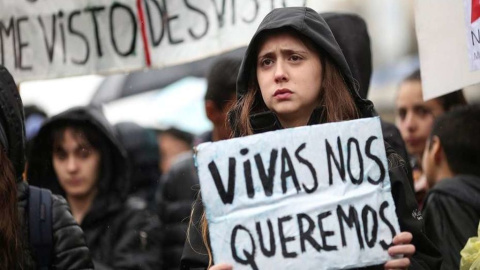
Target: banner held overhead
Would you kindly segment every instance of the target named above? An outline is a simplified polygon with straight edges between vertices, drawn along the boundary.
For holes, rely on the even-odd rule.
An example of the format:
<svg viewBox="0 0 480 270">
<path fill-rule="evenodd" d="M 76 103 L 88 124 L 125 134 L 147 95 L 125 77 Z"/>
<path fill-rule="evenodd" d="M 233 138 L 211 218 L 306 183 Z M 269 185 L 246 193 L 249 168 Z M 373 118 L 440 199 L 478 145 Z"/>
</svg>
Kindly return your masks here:
<svg viewBox="0 0 480 270">
<path fill-rule="evenodd" d="M 58 0 L 6 0 L 0 2 L 0 64 L 6 66 L 13 74 L 17 81 L 44 79 L 89 74 L 103 74 L 161 67 L 189 62 L 241 47 L 247 44 L 261 20 L 271 9 L 287 6 L 309 6 L 319 11 L 335 9 L 335 1 L 289 0 L 251 0 L 247 1 L 231 0 L 185 0 L 181 1 L 173 0 L 78 0 L 74 1 Z"/>
</svg>

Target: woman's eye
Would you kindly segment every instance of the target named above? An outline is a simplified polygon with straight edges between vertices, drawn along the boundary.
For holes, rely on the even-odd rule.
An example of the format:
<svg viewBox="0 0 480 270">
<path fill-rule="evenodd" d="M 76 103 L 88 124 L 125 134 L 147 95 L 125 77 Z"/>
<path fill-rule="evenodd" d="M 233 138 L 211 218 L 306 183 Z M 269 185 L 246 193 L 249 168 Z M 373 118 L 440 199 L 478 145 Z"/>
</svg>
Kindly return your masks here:
<svg viewBox="0 0 480 270">
<path fill-rule="evenodd" d="M 300 56 L 296 55 L 292 55 L 290 58 L 290 60 L 294 61 L 298 61 L 302 59 Z"/>
<path fill-rule="evenodd" d="M 55 151 L 54 153 L 54 157 L 57 159 L 61 160 L 65 160 L 67 158 L 67 154 L 65 152 L 61 151 Z"/>
<path fill-rule="evenodd" d="M 421 107 L 423 108 L 418 108 L 417 111 L 418 115 L 422 116 L 423 117 L 430 114 L 430 110 L 427 108 L 425 108 Z"/>
<path fill-rule="evenodd" d="M 90 150 L 86 148 L 81 148 L 79 152 L 79 156 L 82 158 L 87 158 L 90 154 Z"/>
<path fill-rule="evenodd" d="M 406 114 L 406 110 L 404 109 L 399 109 L 397 112 L 398 117 L 402 120 L 405 119 Z"/>
<path fill-rule="evenodd" d="M 268 59 L 264 59 L 261 61 L 261 65 L 264 66 L 268 66 L 272 64 L 273 62 L 272 60 L 267 58 Z"/>
</svg>

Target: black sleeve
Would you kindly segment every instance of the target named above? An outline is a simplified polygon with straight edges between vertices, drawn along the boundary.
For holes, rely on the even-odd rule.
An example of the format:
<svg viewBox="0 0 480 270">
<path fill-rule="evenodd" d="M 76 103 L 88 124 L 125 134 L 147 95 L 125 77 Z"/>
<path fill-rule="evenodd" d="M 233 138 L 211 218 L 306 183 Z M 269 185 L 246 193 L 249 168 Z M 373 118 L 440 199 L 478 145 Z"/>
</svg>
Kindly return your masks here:
<svg viewBox="0 0 480 270">
<path fill-rule="evenodd" d="M 158 214 L 161 219 L 164 237 L 163 238 L 163 250 L 164 269 L 179 269 L 184 245 L 186 239 L 187 231 L 193 204 L 198 192 L 198 177 L 195 170 L 194 161 L 190 154 L 189 158 L 184 158 L 174 163 L 168 173 L 162 177 L 156 197 L 157 203 Z"/>
<path fill-rule="evenodd" d="M 427 199 L 423 213 L 425 220 L 425 225 L 428 237 L 436 244 L 443 256 L 443 260 L 442 269 L 459 269 L 461 257 L 460 252 L 468 240 L 468 238 L 476 235 L 478 221 L 475 217 L 478 215 L 474 209 L 469 207 L 464 204 L 458 202 L 455 198 L 439 193 L 430 193 Z"/>
<path fill-rule="evenodd" d="M 114 269 L 140 269 L 145 270 L 162 269 L 161 246 L 161 233 L 160 222 L 157 216 L 152 214 L 148 210 L 125 209 L 122 219 L 115 221 L 121 223 L 121 229 L 118 231 L 116 243 L 112 251 L 113 255 L 112 257 L 113 264 L 110 266 Z"/>
<path fill-rule="evenodd" d="M 405 144 L 398 129 L 391 123 L 381 120 L 381 126 L 384 139 L 393 149 L 397 153 L 400 155 L 405 162 L 405 168 L 407 172 L 408 181 L 412 189 L 414 189 L 412 170 L 410 163 L 409 156 L 407 152 Z"/>
<path fill-rule="evenodd" d="M 193 206 L 192 221 L 189 227 L 189 231 L 185 243 L 181 260 L 181 268 L 179 268 L 183 270 L 194 269 L 207 269 L 209 260 L 208 256 L 207 249 L 202 238 L 201 226 L 202 215 L 204 211 L 203 204 L 201 200 L 201 196 L 199 195 Z"/>
<path fill-rule="evenodd" d="M 53 254 L 53 265 L 54 269 L 94 269 L 93 264 L 85 239 L 83 231 L 73 218 L 66 200 L 62 196 L 52 195 L 52 206 Z"/>
<path fill-rule="evenodd" d="M 437 248 L 427 236 L 424 227 L 424 221 L 421 213 L 418 209 L 418 205 L 415 199 L 413 191 L 408 182 L 406 162 L 386 144 L 386 149 L 389 166 L 389 173 L 392 190 L 391 190 L 395 205 L 401 231 L 407 231 L 413 234 L 412 244 L 416 247 L 416 251 L 411 260 L 411 265 L 409 269 L 426 269 L 439 270 L 442 260 L 441 255 Z"/>
</svg>

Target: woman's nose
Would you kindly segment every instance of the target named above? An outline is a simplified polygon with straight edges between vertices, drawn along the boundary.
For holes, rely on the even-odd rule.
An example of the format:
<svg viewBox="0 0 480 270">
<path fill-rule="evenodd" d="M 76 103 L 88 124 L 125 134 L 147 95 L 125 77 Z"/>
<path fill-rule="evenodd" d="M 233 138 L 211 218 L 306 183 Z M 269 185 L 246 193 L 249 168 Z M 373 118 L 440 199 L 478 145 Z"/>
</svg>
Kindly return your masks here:
<svg viewBox="0 0 480 270">
<path fill-rule="evenodd" d="M 407 114 L 405 118 L 405 125 L 409 131 L 414 131 L 417 127 L 417 123 L 415 117 L 416 116 L 412 113 L 407 113 Z"/>
<path fill-rule="evenodd" d="M 281 62 L 283 61 L 278 61 L 275 66 L 275 82 L 278 83 L 288 81 L 288 74 L 287 74 L 285 65 Z"/>
<path fill-rule="evenodd" d="M 76 159 L 77 158 L 71 157 L 68 160 L 66 166 L 67 164 L 67 170 L 70 172 L 75 172 L 78 168 L 78 163 Z"/>
</svg>

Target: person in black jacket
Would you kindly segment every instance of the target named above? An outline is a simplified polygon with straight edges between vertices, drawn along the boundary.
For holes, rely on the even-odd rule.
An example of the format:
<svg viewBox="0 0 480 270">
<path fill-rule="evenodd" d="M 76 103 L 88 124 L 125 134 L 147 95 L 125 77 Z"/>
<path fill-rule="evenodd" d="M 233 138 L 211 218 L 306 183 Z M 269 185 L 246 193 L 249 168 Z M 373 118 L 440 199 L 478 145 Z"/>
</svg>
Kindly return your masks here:
<svg viewBox="0 0 480 270">
<path fill-rule="evenodd" d="M 460 253 L 469 238 L 477 235 L 477 230 L 480 219 L 480 143 L 478 136 L 480 132 L 480 105 L 470 105 L 470 106 L 460 107 L 444 114 L 435 120 L 430 137 L 425 148 L 422 161 L 425 174 L 431 188 L 427 194 L 423 211 L 427 235 L 439 248 L 443 256 L 442 269 L 460 269 Z"/>
<path fill-rule="evenodd" d="M 147 209 L 154 214 L 156 209 L 155 200 L 155 194 L 161 173 L 159 167 L 160 158 L 158 148 L 158 144 L 155 132 L 144 128 L 133 122 L 119 122 L 114 127 L 117 132 L 120 141 L 127 152 L 129 162 L 132 169 L 130 176 L 130 182 L 127 203 L 130 207 L 141 209 Z"/>
<path fill-rule="evenodd" d="M 87 244 L 90 248 L 96 269 L 157 269 L 161 267 L 159 229 L 160 224 L 157 217 L 148 212 L 128 207 L 125 202 L 129 190 L 128 185 L 129 169 L 125 152 L 118 142 L 113 130 L 101 112 L 95 108 L 75 107 L 53 117 L 44 124 L 34 141 L 27 174 L 31 182 L 49 189 L 54 193 L 64 195 L 67 199 L 75 219 L 80 225 L 85 233 Z"/>
<path fill-rule="evenodd" d="M 29 217 L 29 184 L 23 180 L 22 175 L 25 163 L 25 136 L 23 106 L 14 79 L 4 67 L 0 65 L 0 194 L 2 201 L 0 205 L 0 246 L 0 269 L 37 269 L 37 263 L 36 250 L 30 246 L 29 235 L 30 225 L 27 221 Z M 50 264 L 51 269 L 93 269 L 93 265 L 82 230 L 76 223 L 64 198 L 52 194 L 52 240 Z"/>
<path fill-rule="evenodd" d="M 310 8 L 283 8 L 273 10 L 264 19 L 252 39 L 244 57 L 237 82 L 237 101 L 230 113 L 229 120 L 234 136 L 245 136 L 278 129 L 340 121 L 374 116 L 373 105 L 370 101 L 362 99 L 358 94 L 350 69 L 330 29 L 322 17 Z M 390 255 L 403 255 L 407 257 L 390 260 L 384 265 L 369 267 L 367 269 L 380 269 L 405 268 L 409 266 L 414 269 L 437 269 L 441 260 L 438 252 L 423 232 L 423 223 L 419 215 L 411 187 L 408 181 L 405 161 L 386 143 L 386 153 L 389 164 L 389 173 L 396 210 L 402 232 L 392 239 L 395 246 L 389 248 Z M 182 269 L 207 268 L 213 263 L 208 242 L 208 230 L 201 203 L 196 203 L 191 225 L 182 260 Z M 231 269 L 225 265 L 216 265 L 210 269 Z"/>
<path fill-rule="evenodd" d="M 158 212 L 162 222 L 164 235 L 163 250 L 163 258 L 166 269 L 178 269 L 179 267 L 185 241 L 192 205 L 199 191 L 198 186 L 199 182 L 194 163 L 193 155 L 190 151 L 189 153 L 181 155 L 171 167 L 168 173 L 163 176 L 161 180 L 161 184 L 157 192 Z M 229 138 L 230 134 L 230 130 L 226 124 L 227 112 L 235 99 L 236 87 L 236 80 L 241 62 L 241 59 L 228 57 L 221 58 L 214 63 L 207 78 L 208 83 L 205 98 L 205 108 L 206 114 L 213 125 L 213 130 L 201 135 L 202 139 L 196 142 L 217 141 Z"/>
</svg>

